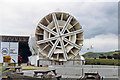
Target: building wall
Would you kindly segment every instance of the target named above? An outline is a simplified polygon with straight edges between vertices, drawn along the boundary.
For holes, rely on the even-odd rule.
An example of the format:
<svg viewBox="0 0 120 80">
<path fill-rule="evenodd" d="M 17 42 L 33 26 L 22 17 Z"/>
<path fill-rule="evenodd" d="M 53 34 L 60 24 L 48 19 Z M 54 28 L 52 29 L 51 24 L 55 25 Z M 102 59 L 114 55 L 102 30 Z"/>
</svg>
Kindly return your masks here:
<svg viewBox="0 0 120 80">
<path fill-rule="evenodd" d="M 11 58 L 11 63 L 14 63 L 14 60 L 16 64 L 18 61 L 18 42 L 1 42 L 1 46 L 0 50 L 2 50 L 0 53 L 0 58 L 1 56 L 0 61 L 0 63 L 3 63 L 3 57 L 6 56 L 10 56 Z M 5 51 L 5 52 L 4 53 L 4 51 Z"/>
<path fill-rule="evenodd" d="M 9 35 L 11 36 L 5 35 L 0 35 L 0 54 L 1 52 L 1 42 L 18 42 L 19 44 L 19 53 L 22 57 L 22 61 L 25 62 L 27 62 L 28 58 L 29 55 L 30 57 L 31 53 L 32 52 L 30 52 L 28 44 L 29 36 L 13 36 Z"/>
<path fill-rule="evenodd" d="M 0 42 L 2 42 L 2 36 L 0 36 Z"/>
<path fill-rule="evenodd" d="M 1 48 L 2 36 L 0 36 L 0 51 L 1 53 Z"/>
<path fill-rule="evenodd" d="M 1 52 L 1 48 L 2 36 L 0 36 L 0 59 L 2 59 Z M 0 63 L 2 63 L 2 60 L 0 60 Z"/>
</svg>

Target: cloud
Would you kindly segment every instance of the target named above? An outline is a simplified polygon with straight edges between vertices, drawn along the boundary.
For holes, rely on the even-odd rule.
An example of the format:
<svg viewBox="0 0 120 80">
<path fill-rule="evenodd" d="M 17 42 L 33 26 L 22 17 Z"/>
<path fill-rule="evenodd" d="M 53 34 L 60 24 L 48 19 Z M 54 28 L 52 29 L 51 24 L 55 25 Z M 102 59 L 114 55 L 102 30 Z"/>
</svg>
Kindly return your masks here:
<svg viewBox="0 0 120 80">
<path fill-rule="evenodd" d="M 94 50 L 99 51 L 97 50 L 104 51 L 113 50 L 117 47 L 115 47 L 116 43 L 114 41 L 113 35 L 116 36 L 117 36 L 118 32 L 118 3 L 116 2 L 90 2 L 90 0 L 86 0 L 89 2 L 84 2 L 84 0 L 80 1 L 72 1 L 74 0 L 68 1 L 59 1 L 61 2 L 56 1 L 52 1 L 30 0 L 0 0 L 0 16 L 1 14 L 0 21 L 0 34 L 15 35 L 31 35 L 32 32 L 34 34 L 36 27 L 38 23 L 43 17 L 52 12 L 58 11 L 67 12 L 74 16 L 79 22 L 80 23 L 82 27 L 84 32 L 84 36 L 85 40 L 84 39 L 85 45 L 84 43 L 85 47 L 86 48 L 92 44 L 89 44 L 94 42 Z M 109 36 L 109 39 L 108 37 L 104 39 L 101 37 L 105 37 L 104 36 Z M 104 45 L 105 45 L 105 47 L 101 46 Z M 112 41 L 110 44 L 110 40 Z M 109 45 L 107 48 L 107 44 Z M 113 46 L 110 45 L 114 44 L 113 45 Z M 100 36 L 101 34 L 102 36 Z M 110 36 L 111 35 L 113 36 Z M 104 41 L 101 41 L 102 40 Z M 84 51 L 84 48 L 83 49 Z"/>
<path fill-rule="evenodd" d="M 94 37 L 89 39 L 85 39 L 84 41 L 84 45 L 82 50 L 81 53 L 90 52 L 88 51 L 101 52 L 105 52 L 118 50 L 118 36 L 114 34 L 105 34 L 107 35 L 101 34 L 103 35 L 98 35 Z M 87 48 L 90 48 L 92 44 L 93 48 L 94 49 L 87 50 Z"/>
<path fill-rule="evenodd" d="M 83 27 L 84 32 L 84 36 L 85 38 L 89 38 L 93 37 L 97 35 L 110 33 L 117 34 L 117 2 L 80 2 L 60 2 L 50 1 L 52 2 L 38 1 L 32 1 L 34 0 L 27 1 L 29 0 L 21 1 L 12 0 L 10 1 L 6 0 L 4 1 L 2 0 L 1 4 L 0 5 L 0 16 L 1 14 L 0 23 L 0 33 L 3 34 L 9 34 L 24 35 L 28 35 L 32 33 L 34 33 L 36 27 L 39 21 L 45 16 L 50 13 L 55 11 L 59 11 L 68 12 L 76 18 Z"/>
<path fill-rule="evenodd" d="M 104 34 L 112 33 L 113 34 L 117 34 L 118 32 L 118 22 L 117 24 L 118 20 L 117 3 L 85 3 L 82 8 L 83 10 L 83 13 L 79 12 L 79 21 L 83 27 L 85 38 L 89 38 L 94 37 L 97 35 Z M 81 11 L 82 11 L 82 10 L 78 10 Z"/>
</svg>

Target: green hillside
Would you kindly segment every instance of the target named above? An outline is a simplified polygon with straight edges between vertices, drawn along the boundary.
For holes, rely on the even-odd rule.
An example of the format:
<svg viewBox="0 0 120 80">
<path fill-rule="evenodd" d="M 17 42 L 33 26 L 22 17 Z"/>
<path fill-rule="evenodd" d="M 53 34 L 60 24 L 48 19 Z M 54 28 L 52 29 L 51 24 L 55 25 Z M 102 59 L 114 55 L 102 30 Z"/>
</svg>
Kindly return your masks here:
<svg viewBox="0 0 120 80">
<path fill-rule="evenodd" d="M 86 62 L 84 63 L 87 65 L 111 65 L 120 66 L 120 52 L 116 51 L 111 51 L 113 52 L 88 52 L 84 54 L 83 55 L 85 59 Z M 102 56 L 108 57 L 106 56 L 110 56 L 115 59 L 111 59 L 109 58 L 110 59 L 106 58 L 108 59 L 104 58 L 98 58 L 100 57 L 104 57 Z"/>
<path fill-rule="evenodd" d="M 84 54 L 83 53 L 84 58 L 99 58 L 99 56 L 113 56 L 113 54 L 117 54 L 120 53 L 120 52 L 114 51 L 110 52 L 88 52 Z"/>
</svg>

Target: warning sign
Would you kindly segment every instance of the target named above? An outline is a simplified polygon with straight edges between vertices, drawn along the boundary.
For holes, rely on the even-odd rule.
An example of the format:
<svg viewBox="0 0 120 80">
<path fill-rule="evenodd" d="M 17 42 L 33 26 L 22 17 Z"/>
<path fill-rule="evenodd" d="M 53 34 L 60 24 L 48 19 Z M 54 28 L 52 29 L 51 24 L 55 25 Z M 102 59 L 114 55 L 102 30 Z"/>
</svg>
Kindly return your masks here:
<svg viewBox="0 0 120 80">
<path fill-rule="evenodd" d="M 7 55 L 8 53 L 8 49 L 6 48 L 2 48 L 2 53 L 3 55 Z"/>
</svg>

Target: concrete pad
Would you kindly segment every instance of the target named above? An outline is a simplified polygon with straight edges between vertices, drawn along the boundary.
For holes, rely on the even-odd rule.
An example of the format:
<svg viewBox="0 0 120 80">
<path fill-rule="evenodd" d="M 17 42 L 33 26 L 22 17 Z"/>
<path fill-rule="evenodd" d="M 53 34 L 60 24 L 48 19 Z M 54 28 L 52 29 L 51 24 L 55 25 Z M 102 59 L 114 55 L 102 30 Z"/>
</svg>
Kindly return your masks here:
<svg viewBox="0 0 120 80">
<path fill-rule="evenodd" d="M 100 75 L 105 77 L 106 76 L 110 76 L 115 77 L 113 76 L 118 76 L 118 69 L 116 68 L 84 68 L 84 73 L 89 72 L 98 72 Z"/>
<path fill-rule="evenodd" d="M 49 68 L 51 68 L 52 70 L 52 68 L 56 69 L 58 74 L 65 75 L 81 76 L 85 73 L 90 72 L 97 72 L 102 76 L 108 78 L 110 77 L 111 79 L 111 77 L 116 78 L 118 77 L 118 66 L 112 66 L 98 65 L 84 65 L 82 66 L 49 66 Z"/>
<path fill-rule="evenodd" d="M 72 67 L 70 66 L 66 66 L 68 67 L 64 66 L 63 66 L 59 65 L 61 66 L 49 66 L 48 69 L 56 69 L 56 71 L 58 75 L 62 75 L 64 79 L 65 78 L 67 77 L 68 78 L 76 78 L 81 77 L 84 73 L 91 72 L 98 72 L 100 75 L 101 76 L 105 78 L 118 78 L 118 67 L 114 66 L 106 66 L 102 65 L 98 66 L 97 64 L 97 66 L 93 66 L 93 68 L 91 65 L 87 65 L 86 67 L 86 65 L 79 67 L 81 66 L 75 66 L 77 67 L 73 66 Z M 24 75 L 29 76 L 33 76 L 34 72 L 35 71 L 37 70 L 27 70 L 22 72 L 24 72 Z"/>
</svg>

